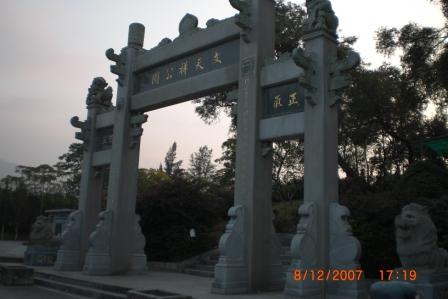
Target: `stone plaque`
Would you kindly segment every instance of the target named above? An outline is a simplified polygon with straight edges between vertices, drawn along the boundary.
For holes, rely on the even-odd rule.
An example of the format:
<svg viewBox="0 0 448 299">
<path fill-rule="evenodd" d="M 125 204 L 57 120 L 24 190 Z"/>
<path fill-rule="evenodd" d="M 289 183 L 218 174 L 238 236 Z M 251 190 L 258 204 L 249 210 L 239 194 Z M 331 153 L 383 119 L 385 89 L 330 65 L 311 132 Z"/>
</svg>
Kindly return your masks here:
<svg viewBox="0 0 448 299">
<path fill-rule="evenodd" d="M 298 81 L 292 81 L 294 82 L 285 83 L 278 85 L 268 87 L 263 89 L 262 97 L 263 103 L 263 118 L 269 118 L 293 113 L 304 112 L 304 101 L 305 97 L 303 88 L 300 87 Z"/>
<path fill-rule="evenodd" d="M 135 79 L 136 84 L 134 94 L 158 88 L 177 81 L 183 80 L 231 65 L 235 65 L 239 63 L 239 39 L 226 42 L 211 48 L 206 49 L 161 65 L 156 66 L 136 74 Z"/>
<path fill-rule="evenodd" d="M 112 147 L 113 129 L 113 127 L 109 127 L 107 128 L 99 129 L 97 132 L 97 137 L 95 147 L 95 151 L 101 151 L 109 149 Z"/>
</svg>

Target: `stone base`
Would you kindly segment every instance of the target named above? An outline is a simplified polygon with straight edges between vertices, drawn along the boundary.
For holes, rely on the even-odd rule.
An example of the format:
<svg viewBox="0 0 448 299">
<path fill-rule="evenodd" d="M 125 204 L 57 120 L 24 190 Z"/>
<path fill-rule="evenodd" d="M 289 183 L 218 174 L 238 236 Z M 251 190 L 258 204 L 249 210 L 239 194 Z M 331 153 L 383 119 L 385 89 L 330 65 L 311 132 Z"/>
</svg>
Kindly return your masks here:
<svg viewBox="0 0 448 299">
<path fill-rule="evenodd" d="M 58 247 L 53 247 L 42 245 L 28 245 L 24 255 L 24 264 L 32 266 L 53 266 L 56 260 L 57 255 Z"/>
<path fill-rule="evenodd" d="M 414 285 L 418 292 L 422 295 L 424 299 L 433 299 L 448 298 L 448 269 L 444 270 L 438 271 L 427 270 L 429 271 L 421 270 L 417 270 L 417 277 L 416 281 L 407 281 Z M 400 272 L 403 269 L 399 269 Z"/>
<path fill-rule="evenodd" d="M 249 292 L 248 266 L 242 265 L 230 265 L 220 260 L 215 267 L 214 283 L 213 281 L 211 292 L 215 294 L 244 294 Z"/>
<path fill-rule="evenodd" d="M 276 291 L 283 290 L 285 285 L 285 276 L 284 267 L 281 263 L 276 265 L 272 265 L 271 268 L 271 279 L 269 287 L 269 291 Z"/>
<path fill-rule="evenodd" d="M 134 254 L 133 257 L 132 263 L 132 267 L 131 271 L 134 273 L 140 273 L 145 272 L 148 270 L 147 263 L 147 258 L 145 254 Z"/>
<path fill-rule="evenodd" d="M 89 275 L 112 275 L 112 268 L 111 255 L 107 253 L 95 253 L 90 252 L 86 256 L 85 262 L 83 270 L 83 273 Z"/>
<path fill-rule="evenodd" d="M 7 265 L 0 265 L 0 282 L 5 285 L 10 286 L 14 286 L 33 285 L 34 281 L 34 271 L 32 268 L 28 268 L 23 266 Z"/>
<path fill-rule="evenodd" d="M 62 249 L 57 252 L 57 257 L 56 262 L 54 266 L 55 269 L 61 271 L 78 271 L 82 270 L 83 266 L 83 260 L 81 256 L 81 252 L 79 251 L 63 250 Z"/>
</svg>

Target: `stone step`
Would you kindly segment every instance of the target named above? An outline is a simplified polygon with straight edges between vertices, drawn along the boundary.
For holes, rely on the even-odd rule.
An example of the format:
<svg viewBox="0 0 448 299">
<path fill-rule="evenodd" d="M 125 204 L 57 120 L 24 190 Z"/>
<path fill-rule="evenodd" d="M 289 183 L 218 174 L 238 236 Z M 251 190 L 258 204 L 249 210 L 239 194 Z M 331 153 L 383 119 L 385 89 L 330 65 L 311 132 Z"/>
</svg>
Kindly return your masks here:
<svg viewBox="0 0 448 299">
<path fill-rule="evenodd" d="M 35 272 L 35 283 L 37 279 L 42 279 L 46 281 L 50 281 L 64 284 L 86 288 L 112 293 L 120 294 L 124 295 L 131 289 L 129 288 L 113 285 L 104 284 L 91 281 L 83 280 L 52 274 L 51 273 Z"/>
<path fill-rule="evenodd" d="M 200 269 L 192 268 L 188 268 L 184 270 L 184 273 L 197 276 L 206 277 L 214 277 L 214 272 L 210 271 L 198 270 Z"/>
<path fill-rule="evenodd" d="M 60 291 L 67 293 L 83 296 L 90 298 L 101 299 L 126 299 L 128 295 L 119 293 L 109 292 L 104 290 L 66 283 L 61 282 L 49 279 L 38 277 L 40 278 L 35 278 L 35 284 L 43 287 L 52 289 Z"/>
<path fill-rule="evenodd" d="M 203 264 L 200 264 L 196 265 L 192 268 L 204 271 L 214 272 L 215 266 L 213 265 Z"/>
</svg>

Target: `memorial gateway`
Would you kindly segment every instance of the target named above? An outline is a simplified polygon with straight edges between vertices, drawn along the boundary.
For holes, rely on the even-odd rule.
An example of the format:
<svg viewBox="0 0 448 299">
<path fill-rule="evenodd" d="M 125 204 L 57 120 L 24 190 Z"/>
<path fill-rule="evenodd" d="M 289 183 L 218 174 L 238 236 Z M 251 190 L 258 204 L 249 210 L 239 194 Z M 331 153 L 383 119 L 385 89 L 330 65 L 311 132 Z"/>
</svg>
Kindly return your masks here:
<svg viewBox="0 0 448 299">
<path fill-rule="evenodd" d="M 83 141 L 84 148 L 79 209 L 70 215 L 68 225 L 62 236 L 63 243 L 58 252 L 55 268 L 59 270 L 82 270 L 89 275 L 111 275 L 146 269 L 145 243 L 135 211 L 135 205 L 142 124 L 147 121 L 146 112 L 190 100 L 219 91 L 237 90 L 237 119 L 236 175 L 234 205 L 229 211 L 230 220 L 219 243 L 220 257 L 210 292 L 220 294 L 239 294 L 283 289 L 285 298 L 368 298 L 363 278 L 349 282 L 299 280 L 295 279 L 294 269 L 359 269 L 360 244 L 350 233 L 347 208 L 338 204 L 338 104 L 340 91 L 351 83 L 346 72 L 354 68 L 360 61 L 359 54 L 352 52 L 343 58 L 337 56 L 337 20 L 329 0 L 306 0 L 308 14 L 303 41 L 306 50 L 296 49 L 292 54 L 274 58 L 275 27 L 274 0 L 229 0 L 231 5 L 240 12 L 236 16 L 223 20 L 210 19 L 205 28 L 198 28 L 198 18 L 188 13 L 180 22 L 178 37 L 173 40 L 166 38 L 150 50 L 143 49 L 145 27 L 136 23 L 130 25 L 127 45 L 117 54 L 110 48 L 105 54 L 114 64 L 110 71 L 118 76 L 117 104 L 112 105 L 112 88 L 101 78 L 94 78 L 87 99 L 87 120 L 81 121 L 76 117 L 72 118 L 72 125 L 81 130 L 75 137 Z M 304 204 L 299 208 L 300 221 L 291 244 L 293 260 L 286 277 L 280 261 L 279 248 L 272 222 L 271 192 L 272 141 L 290 138 L 305 138 L 305 185 Z M 101 196 L 106 166 L 109 170 L 107 208 L 101 212 Z"/>
</svg>

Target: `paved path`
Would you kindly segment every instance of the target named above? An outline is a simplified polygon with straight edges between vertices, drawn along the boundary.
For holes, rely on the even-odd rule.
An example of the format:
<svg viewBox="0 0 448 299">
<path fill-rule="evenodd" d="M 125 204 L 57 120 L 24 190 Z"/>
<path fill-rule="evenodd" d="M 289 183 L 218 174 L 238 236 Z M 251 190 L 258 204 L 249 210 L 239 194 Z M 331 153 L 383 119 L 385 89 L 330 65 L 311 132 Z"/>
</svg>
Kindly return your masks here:
<svg viewBox="0 0 448 299">
<path fill-rule="evenodd" d="M 72 295 L 35 286 L 31 287 L 7 287 L 0 285 L 0 298 L 3 299 L 75 299 L 79 298 L 85 299 L 87 298 L 83 297 Z"/>
</svg>

